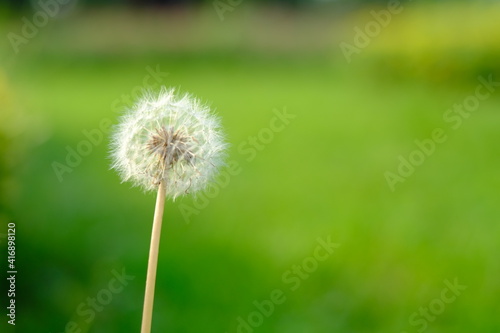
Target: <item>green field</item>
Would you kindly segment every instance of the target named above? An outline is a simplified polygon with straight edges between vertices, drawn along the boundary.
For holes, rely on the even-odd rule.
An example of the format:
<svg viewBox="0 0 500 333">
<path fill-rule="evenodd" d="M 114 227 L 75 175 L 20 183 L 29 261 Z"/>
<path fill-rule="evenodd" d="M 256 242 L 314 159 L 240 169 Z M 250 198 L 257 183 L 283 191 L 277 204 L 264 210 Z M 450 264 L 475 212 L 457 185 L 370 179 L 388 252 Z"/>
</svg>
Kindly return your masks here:
<svg viewBox="0 0 500 333">
<path fill-rule="evenodd" d="M 153 332 L 284 333 L 499 332 L 500 260 L 499 152 L 500 94 L 494 89 L 469 112 L 453 113 L 454 121 L 446 120 L 447 110 L 473 96 L 480 83 L 476 76 L 489 77 L 484 68 L 457 70 L 460 80 L 393 74 L 369 51 L 350 66 L 334 49 L 305 53 L 218 49 L 118 52 L 60 50 L 48 43 L 48 50 L 30 48 L 13 63 L 5 63 L 4 110 L 24 115 L 24 128 L 7 143 L 21 150 L 14 153 L 3 185 L 4 217 L 17 223 L 18 281 L 18 332 L 139 332 L 148 251 L 155 196 L 121 183 L 117 174 L 109 168 L 109 130 L 100 128 L 102 120 L 116 124 L 121 110 L 133 100 L 152 68 L 162 72 L 152 86 L 175 86 L 210 103 L 220 117 L 230 143 L 229 164 L 213 191 L 196 198 L 182 198 L 166 205 L 159 264 Z M 397 174 L 401 159 L 410 160 L 410 155 L 423 157 L 392 191 L 386 179 L 387 171 Z M 110 280 L 123 269 L 135 279 L 125 281 L 121 292 L 107 292 Z M 328 239 L 337 244 L 333 252 L 323 251 L 319 261 L 317 246 Z M 67 165 L 68 149 L 85 152 L 73 167 Z M 273 131 L 277 112 L 291 114 L 278 131 Z M 443 142 L 428 143 L 434 130 L 441 129 Z M 67 166 L 71 171 L 56 175 L 54 162 Z M 448 290 L 455 280 L 467 289 Z M 421 150 L 415 140 L 427 143 L 428 155 Z M 88 297 L 102 299 L 93 308 Z M 242 325 L 239 316 L 256 327 Z M 93 133 L 93 144 L 84 133 Z"/>
</svg>

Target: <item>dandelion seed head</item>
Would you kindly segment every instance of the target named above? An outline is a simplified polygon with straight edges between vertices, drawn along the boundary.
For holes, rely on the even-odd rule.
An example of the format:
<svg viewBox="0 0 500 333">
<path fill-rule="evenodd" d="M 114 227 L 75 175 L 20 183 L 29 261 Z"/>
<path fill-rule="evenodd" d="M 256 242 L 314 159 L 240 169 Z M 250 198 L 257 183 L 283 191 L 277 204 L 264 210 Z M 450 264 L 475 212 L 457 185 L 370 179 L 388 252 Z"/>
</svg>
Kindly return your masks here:
<svg viewBox="0 0 500 333">
<path fill-rule="evenodd" d="M 178 95 L 174 89 L 162 88 L 158 95 L 148 92 L 130 109 L 123 116 L 112 137 L 111 150 L 113 161 L 112 167 L 118 171 L 123 181 L 131 181 L 134 185 L 139 186 L 146 190 L 156 190 L 160 182 L 164 182 L 167 196 L 174 198 L 184 194 L 196 192 L 203 189 L 216 176 L 218 168 L 222 165 L 227 145 L 224 140 L 224 136 L 221 131 L 219 120 L 206 105 L 189 95 Z"/>
</svg>

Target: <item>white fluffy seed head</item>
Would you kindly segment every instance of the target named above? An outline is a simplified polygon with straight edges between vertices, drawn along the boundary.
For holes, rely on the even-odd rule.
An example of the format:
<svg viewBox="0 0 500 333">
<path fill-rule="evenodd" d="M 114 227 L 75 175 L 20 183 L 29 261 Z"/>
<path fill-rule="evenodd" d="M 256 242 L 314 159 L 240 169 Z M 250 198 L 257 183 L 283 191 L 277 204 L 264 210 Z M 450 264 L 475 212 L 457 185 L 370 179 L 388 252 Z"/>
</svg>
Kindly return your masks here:
<svg viewBox="0 0 500 333">
<path fill-rule="evenodd" d="M 162 88 L 159 94 L 147 93 L 122 118 L 113 135 L 111 146 L 113 162 L 112 167 L 118 171 L 124 181 L 132 181 L 134 185 L 139 186 L 147 190 L 156 190 L 160 182 L 164 182 L 167 196 L 174 198 L 181 195 L 198 191 L 204 188 L 215 176 L 219 167 L 223 164 L 226 146 L 218 118 L 210 112 L 210 109 L 189 95 L 177 95 L 174 89 Z"/>
</svg>

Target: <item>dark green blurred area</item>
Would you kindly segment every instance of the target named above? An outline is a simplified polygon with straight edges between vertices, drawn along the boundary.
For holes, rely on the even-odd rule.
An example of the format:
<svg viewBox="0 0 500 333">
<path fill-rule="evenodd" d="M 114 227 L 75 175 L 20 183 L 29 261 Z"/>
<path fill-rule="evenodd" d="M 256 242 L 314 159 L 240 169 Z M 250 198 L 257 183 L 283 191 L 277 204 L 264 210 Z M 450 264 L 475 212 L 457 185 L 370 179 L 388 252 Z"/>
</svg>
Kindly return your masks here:
<svg viewBox="0 0 500 333">
<path fill-rule="evenodd" d="M 18 306 L 16 332 L 66 332 L 67 322 L 75 322 L 75 332 L 139 332 L 147 261 L 155 196 L 124 184 L 109 166 L 109 132 L 99 129 L 103 119 L 116 124 L 120 113 L 140 92 L 146 77 L 156 70 L 158 80 L 147 79 L 156 89 L 161 85 L 178 87 L 210 103 L 222 119 L 231 147 L 228 160 L 238 167 L 230 178 L 214 195 L 208 193 L 197 200 L 183 198 L 166 204 L 156 289 L 153 332 L 277 332 L 281 333 L 328 332 L 499 332 L 500 281 L 499 242 L 500 97 L 496 89 L 454 129 L 444 118 L 446 111 L 475 93 L 480 77 L 500 80 L 500 4 L 496 2 L 457 2 L 405 4 L 403 9 L 347 62 L 340 46 L 343 42 L 352 44 L 357 30 L 374 20 L 370 11 L 387 10 L 385 1 L 369 8 L 317 1 L 302 9 L 243 2 L 220 16 L 210 2 L 202 6 L 136 7 L 87 7 L 80 3 L 73 4 L 53 18 L 15 52 L 7 37 L 0 40 L 0 215 L 3 237 L 8 221 L 17 223 Z M 397 173 L 400 155 L 406 159 L 418 148 L 414 140 L 425 141 L 437 127 L 443 129 L 448 138 L 392 192 L 385 178 L 386 171 Z M 320 237 L 341 245 L 303 279 L 295 291 L 283 276 L 295 265 L 300 265 L 313 255 Z M 238 317 L 247 318 L 278 288 L 286 297 L 256 328 L 238 330 Z M 106 290 L 118 271 L 135 277 L 89 318 L 87 301 Z M 456 279 L 468 288 L 423 325 L 419 309 L 438 304 L 447 283 Z M 245 152 L 274 118 L 276 110 L 285 110 L 296 117 L 251 154 Z M 85 133 L 94 133 L 96 142 L 71 171 L 57 175 L 53 162 L 67 165 L 67 153 L 89 139 Z M 37 9 L 33 7 L 15 14 L 5 11 L 0 26 L 1 35 L 22 34 L 23 17 L 32 18 Z M 7 286 L 2 282 L 2 301 Z M 2 262 L 1 280 L 6 281 Z"/>
</svg>

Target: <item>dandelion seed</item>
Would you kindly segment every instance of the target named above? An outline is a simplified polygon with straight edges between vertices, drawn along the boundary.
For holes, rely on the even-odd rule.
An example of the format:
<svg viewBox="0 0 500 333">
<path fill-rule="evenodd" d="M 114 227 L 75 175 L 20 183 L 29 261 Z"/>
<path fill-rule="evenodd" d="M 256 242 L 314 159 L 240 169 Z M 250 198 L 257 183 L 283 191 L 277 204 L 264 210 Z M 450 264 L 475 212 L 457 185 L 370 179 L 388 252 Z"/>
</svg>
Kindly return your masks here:
<svg viewBox="0 0 500 333">
<path fill-rule="evenodd" d="M 113 137 L 112 144 L 113 168 L 117 170 L 122 177 L 123 181 L 132 181 L 134 185 L 139 186 L 147 190 L 155 190 L 160 182 L 164 182 L 167 196 L 174 198 L 187 193 L 192 193 L 204 188 L 215 175 L 222 162 L 226 146 L 220 127 L 218 118 L 211 114 L 209 108 L 188 95 L 178 96 L 173 89 L 164 89 L 156 96 L 148 94 L 141 100 L 124 116 Z"/>
<path fill-rule="evenodd" d="M 141 333 L 150 333 L 151 329 L 157 262 L 165 198 L 170 197 L 174 199 L 181 195 L 201 190 L 213 179 L 222 163 L 226 146 L 218 118 L 211 114 L 209 108 L 187 94 L 182 96 L 177 95 L 174 89 L 162 89 L 158 95 L 148 94 L 124 115 L 113 136 L 111 145 L 113 161 L 112 167 L 118 171 L 124 181 L 130 181 L 146 190 L 158 190 L 154 217 L 148 264 Z"/>
</svg>

